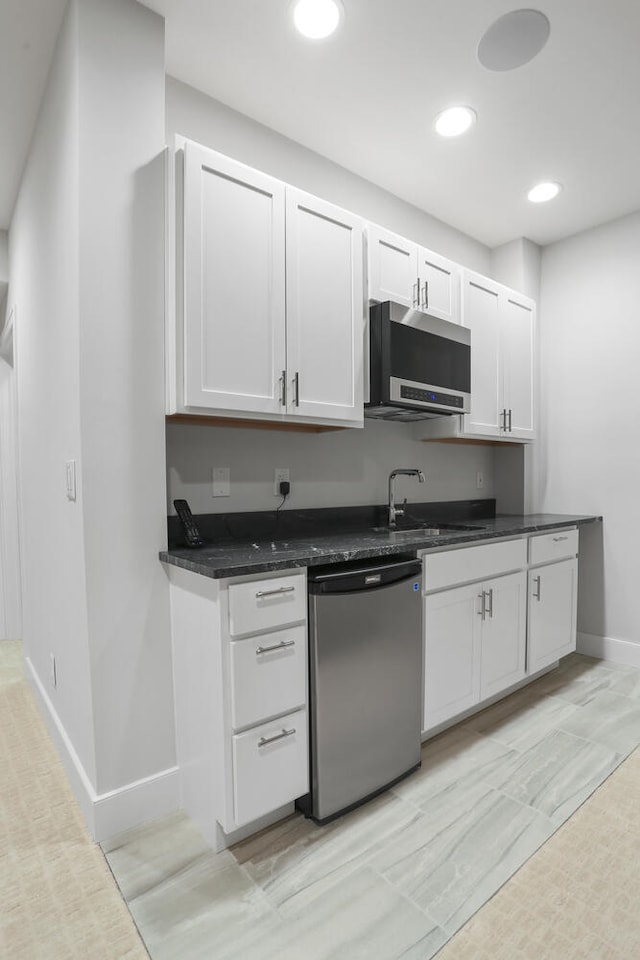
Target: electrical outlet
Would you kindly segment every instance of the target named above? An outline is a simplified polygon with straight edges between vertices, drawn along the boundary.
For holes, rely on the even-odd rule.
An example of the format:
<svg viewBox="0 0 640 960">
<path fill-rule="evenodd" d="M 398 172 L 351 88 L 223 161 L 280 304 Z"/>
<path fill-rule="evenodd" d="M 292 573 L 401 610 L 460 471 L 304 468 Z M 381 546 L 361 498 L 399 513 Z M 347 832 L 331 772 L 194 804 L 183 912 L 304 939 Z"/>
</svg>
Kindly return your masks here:
<svg viewBox="0 0 640 960">
<path fill-rule="evenodd" d="M 57 680 L 56 661 L 54 653 L 50 653 L 50 680 L 52 688 L 56 688 L 57 684 Z"/>
<path fill-rule="evenodd" d="M 230 497 L 230 468 L 214 468 L 212 470 L 212 497 Z"/>
<path fill-rule="evenodd" d="M 280 497 L 281 497 L 279 486 L 281 481 L 285 481 L 290 482 L 290 472 L 289 468 L 275 468 L 274 485 L 274 495 Z"/>
<path fill-rule="evenodd" d="M 482 489 L 484 485 L 484 476 L 482 471 L 476 471 L 476 489 Z"/>
</svg>

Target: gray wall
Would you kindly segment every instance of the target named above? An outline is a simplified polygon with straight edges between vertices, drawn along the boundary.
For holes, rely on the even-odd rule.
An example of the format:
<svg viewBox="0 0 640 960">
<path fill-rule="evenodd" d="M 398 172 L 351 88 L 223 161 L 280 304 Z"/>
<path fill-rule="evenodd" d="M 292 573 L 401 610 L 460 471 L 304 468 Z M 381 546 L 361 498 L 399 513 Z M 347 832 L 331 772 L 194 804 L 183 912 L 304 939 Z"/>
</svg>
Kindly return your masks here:
<svg viewBox="0 0 640 960">
<path fill-rule="evenodd" d="M 541 433 L 536 452 L 539 509 L 559 512 L 604 514 L 604 527 L 584 531 L 583 546 L 590 549 L 581 552 L 579 630 L 592 636 L 640 644 L 640 609 L 638 598 L 636 549 L 640 534 L 638 494 L 640 487 L 640 449 L 637 438 L 640 410 L 637 370 L 640 342 L 638 307 L 640 300 L 640 213 L 636 213 L 544 248 L 542 261 L 541 342 L 542 387 L 541 396 Z"/>
</svg>

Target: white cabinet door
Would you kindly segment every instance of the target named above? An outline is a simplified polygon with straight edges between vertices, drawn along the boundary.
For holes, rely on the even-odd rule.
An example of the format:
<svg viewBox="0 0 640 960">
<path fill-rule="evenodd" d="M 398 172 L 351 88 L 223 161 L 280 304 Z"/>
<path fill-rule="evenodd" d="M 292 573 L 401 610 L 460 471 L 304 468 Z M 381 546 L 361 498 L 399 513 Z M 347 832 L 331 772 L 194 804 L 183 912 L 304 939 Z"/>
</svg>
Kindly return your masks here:
<svg viewBox="0 0 640 960">
<path fill-rule="evenodd" d="M 526 630 L 526 573 L 522 571 L 485 582 L 482 586 L 484 593 L 484 616 L 482 621 L 480 700 L 486 699 L 524 678 L 525 674 Z"/>
<path fill-rule="evenodd" d="M 391 232 L 370 224 L 367 230 L 368 256 L 368 276 L 369 298 L 377 303 L 389 300 L 411 307 L 417 307 L 418 299 L 417 285 L 418 271 L 417 255 L 418 249 L 416 244 Z"/>
<path fill-rule="evenodd" d="M 576 649 L 577 571 L 577 560 L 572 558 L 563 561 L 534 569 L 529 571 L 529 625 L 528 648 L 528 672 L 532 674 Z"/>
<path fill-rule="evenodd" d="M 501 350 L 503 358 L 504 393 L 504 406 L 507 411 L 507 439 L 532 439 L 534 435 L 534 331 L 535 306 L 533 301 L 507 292 L 502 301 L 501 330 Z"/>
<path fill-rule="evenodd" d="M 458 265 L 423 247 L 418 247 L 419 302 L 420 308 L 432 315 L 451 322 L 460 323 L 460 269 Z"/>
<path fill-rule="evenodd" d="M 300 191 L 287 187 L 286 225 L 288 413 L 297 415 L 350 422 L 363 422 L 363 355 L 364 303 L 362 269 L 363 249 L 363 223 L 354 215 Z"/>
<path fill-rule="evenodd" d="M 500 340 L 500 287 L 482 276 L 466 272 L 463 283 L 463 324 L 471 329 L 471 412 L 464 415 L 464 433 L 497 436 L 501 435 L 502 393 L 501 387 L 502 373 L 499 348 Z"/>
<path fill-rule="evenodd" d="M 423 729 L 427 730 L 436 726 L 476 704 L 479 700 L 481 604 L 481 584 L 474 584 L 426 596 L 424 600 L 424 706 Z"/>
<path fill-rule="evenodd" d="M 282 411 L 279 383 L 285 364 L 285 217 L 284 184 L 219 154 L 188 142 L 185 146 L 184 251 L 184 406 L 278 414 Z"/>
</svg>

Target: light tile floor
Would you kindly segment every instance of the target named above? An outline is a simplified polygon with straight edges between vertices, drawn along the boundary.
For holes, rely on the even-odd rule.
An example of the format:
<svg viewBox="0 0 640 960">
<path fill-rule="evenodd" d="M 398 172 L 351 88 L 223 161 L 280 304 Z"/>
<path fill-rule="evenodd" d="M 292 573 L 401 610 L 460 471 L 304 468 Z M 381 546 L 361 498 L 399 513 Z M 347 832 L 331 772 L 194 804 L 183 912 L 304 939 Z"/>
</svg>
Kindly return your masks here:
<svg viewBox="0 0 640 960">
<path fill-rule="evenodd" d="M 297 814 L 220 854 L 212 854 L 188 819 L 180 813 L 119 837 L 104 852 L 153 960 L 300 960 L 428 960 L 530 857 L 640 743 L 640 670 L 572 655 L 557 670 L 423 745 L 421 769 L 380 797 L 323 828 Z"/>
</svg>

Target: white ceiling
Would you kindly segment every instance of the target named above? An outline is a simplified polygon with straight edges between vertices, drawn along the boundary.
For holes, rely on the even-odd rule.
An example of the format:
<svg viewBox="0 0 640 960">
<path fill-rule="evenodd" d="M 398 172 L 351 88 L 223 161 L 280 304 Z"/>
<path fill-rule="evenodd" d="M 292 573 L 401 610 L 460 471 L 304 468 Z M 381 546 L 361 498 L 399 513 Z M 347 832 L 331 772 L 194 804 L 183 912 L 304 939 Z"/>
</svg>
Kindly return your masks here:
<svg viewBox="0 0 640 960">
<path fill-rule="evenodd" d="M 521 5 L 511 0 L 343 0 L 345 19 L 337 35 L 322 42 L 305 41 L 292 28 L 290 0 L 144 0 L 145 5 L 166 16 L 167 72 L 346 167 L 493 247 L 521 235 L 543 244 L 640 208 L 640 2 L 636 0 L 536 0 L 535 6 L 551 20 L 551 37 L 540 55 L 520 69 L 502 73 L 487 72 L 477 61 L 476 47 L 484 31 L 498 16 Z M 0 227 L 7 224 L 15 195 L 17 170 L 21 167 L 63 0 L 1 0 L 0 51 L 3 73 L 0 94 Z M 433 118 L 442 108 L 457 103 L 471 105 L 479 116 L 470 133 L 460 139 L 442 140 L 433 132 Z M 533 206 L 525 198 L 526 190 L 540 179 L 555 179 L 565 184 L 561 197 L 547 205 Z M 20 96 L 9 98 L 9 87 Z"/>
</svg>

